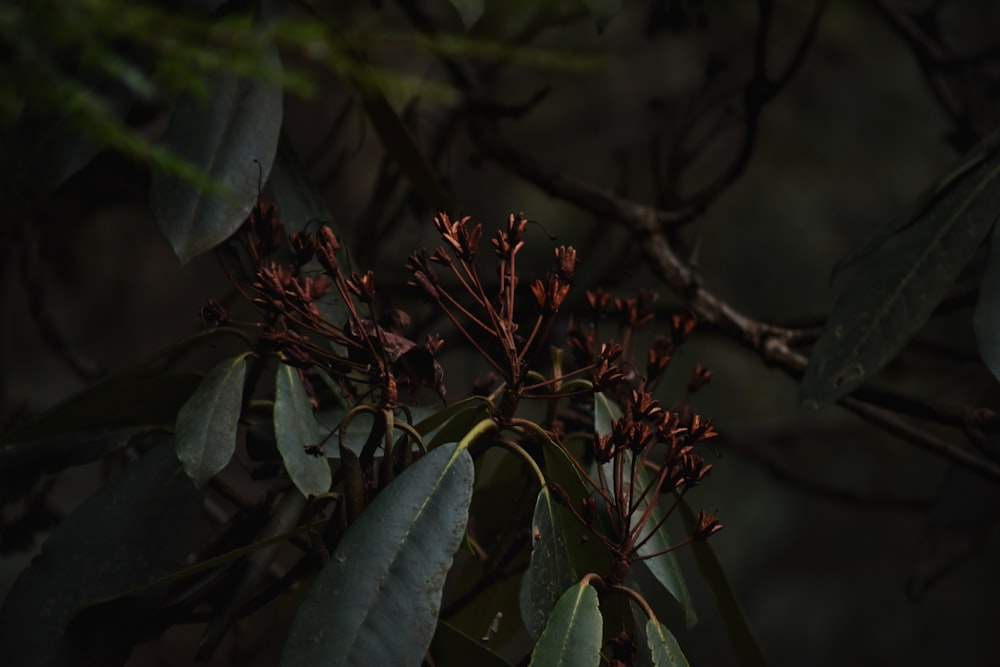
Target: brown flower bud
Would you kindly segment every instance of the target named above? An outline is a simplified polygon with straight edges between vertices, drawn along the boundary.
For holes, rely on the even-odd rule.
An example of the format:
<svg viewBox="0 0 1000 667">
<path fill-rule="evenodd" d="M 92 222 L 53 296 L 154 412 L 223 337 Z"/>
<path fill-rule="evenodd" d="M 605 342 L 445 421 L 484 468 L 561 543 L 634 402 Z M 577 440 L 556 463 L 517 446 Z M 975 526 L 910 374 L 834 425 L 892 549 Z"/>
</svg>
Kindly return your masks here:
<svg viewBox="0 0 1000 667">
<path fill-rule="evenodd" d="M 571 246 L 561 246 L 555 249 L 556 269 L 559 278 L 568 283 L 572 281 L 575 273 L 575 267 L 577 263 L 577 254 L 575 249 Z"/>
<path fill-rule="evenodd" d="M 309 262 L 315 254 L 317 245 L 317 241 L 312 235 L 305 231 L 298 234 L 293 234 L 288 238 L 293 252 L 296 265 L 300 267 Z"/>
<path fill-rule="evenodd" d="M 697 363 L 690 380 L 688 384 L 688 391 L 693 394 L 694 393 L 706 385 L 710 380 L 713 372 Z"/>
<path fill-rule="evenodd" d="M 357 296 L 363 303 L 371 303 L 374 299 L 375 294 L 373 270 L 370 269 L 362 275 L 352 271 L 350 278 L 346 282 L 348 289 Z"/>
<path fill-rule="evenodd" d="M 702 510 L 697 515 L 693 537 L 697 540 L 705 540 L 713 534 L 722 529 L 722 525 L 718 519 L 716 513 L 707 513 Z"/>
</svg>

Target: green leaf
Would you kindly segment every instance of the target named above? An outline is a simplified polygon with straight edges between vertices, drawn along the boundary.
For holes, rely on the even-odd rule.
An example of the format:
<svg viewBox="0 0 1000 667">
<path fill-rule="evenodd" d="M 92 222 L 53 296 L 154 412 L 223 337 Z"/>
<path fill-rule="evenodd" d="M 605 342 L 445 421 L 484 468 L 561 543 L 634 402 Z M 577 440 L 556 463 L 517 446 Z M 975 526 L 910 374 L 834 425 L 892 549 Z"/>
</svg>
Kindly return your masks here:
<svg viewBox="0 0 1000 667">
<path fill-rule="evenodd" d="M 474 479 L 473 462 L 467 451 L 451 444 L 434 450 L 411 466 L 376 497 L 345 536 L 307 594 L 293 622 L 280 664 L 286 667 L 305 665 L 419 665 L 431 642 L 437 624 L 443 584 L 466 529 Z"/>
<path fill-rule="evenodd" d="M 110 597 L 145 584 L 179 566 L 190 545 L 186 536 L 197 523 L 198 506 L 190 481 L 180 473 L 170 442 L 164 442 L 139 458 L 71 514 L 50 534 L 40 554 L 18 578 L 0 611 L 0 652 L 6 665 L 49 667 L 124 663 L 150 614 L 155 611 L 155 595 L 125 601 L 70 622 L 76 611 L 92 601 Z"/>
<path fill-rule="evenodd" d="M 921 598 L 927 590 L 958 565 L 961 561 L 986 544 L 1000 513 L 1000 485 L 993 479 L 956 464 L 944 476 L 929 512 L 911 565 L 907 583 L 908 592 L 914 600 Z M 983 452 L 995 459 L 1000 456 L 1000 434 L 993 433 L 981 445 Z"/>
<path fill-rule="evenodd" d="M 433 448 L 449 442 L 459 441 L 478 423 L 489 416 L 489 408 L 482 401 L 472 398 L 457 402 L 443 411 L 448 413 L 446 419 L 437 426 L 431 427 L 430 423 L 436 416 L 428 417 L 416 425 L 417 430 L 422 434 L 429 448 Z M 457 409 L 451 410 L 454 406 L 461 406 Z M 423 429 L 427 429 L 426 433 Z"/>
<path fill-rule="evenodd" d="M 812 352 L 801 385 L 802 403 L 820 408 L 846 395 L 870 378 L 898 353 L 927 320 L 982 242 L 1000 213 L 1000 189 L 996 186 L 1000 173 L 1000 152 L 991 147 L 986 156 L 974 159 L 975 167 L 953 170 L 946 185 L 938 190 L 913 221 L 857 262 L 852 275 L 837 299 L 824 331 Z M 972 152 L 974 157 L 984 150 L 979 147 Z"/>
<path fill-rule="evenodd" d="M 597 591 L 584 582 L 572 587 L 562 595 L 551 614 L 548 623 L 539 638 L 532 655 L 530 665 L 541 667 L 582 667 L 599 665 L 603 620 L 598 605 Z"/>
<path fill-rule="evenodd" d="M 695 558 L 702 575 L 712 589 L 721 616 L 732 646 L 742 667 L 761 667 L 767 665 L 767 661 L 760 646 L 757 641 L 719 559 L 709 540 L 695 540 L 692 545 Z M 682 496 L 677 496 L 679 510 L 688 532 L 693 533 L 696 523 L 696 516 Z"/>
<path fill-rule="evenodd" d="M 234 622 L 239 616 L 241 610 L 254 593 L 259 590 L 261 580 L 274 561 L 282 546 L 282 542 L 278 541 L 259 548 L 249 554 L 241 573 L 239 583 L 228 599 L 224 608 L 211 622 L 201 638 L 197 659 L 208 659 L 214 652 Z M 296 526 L 306 506 L 307 500 L 294 491 L 288 490 L 278 500 L 266 524 L 260 533 L 258 542 L 266 542 L 285 535 Z"/>
<path fill-rule="evenodd" d="M 485 4 L 484 0 L 450 0 L 451 4 L 458 13 L 465 29 L 468 30 L 477 22 L 483 13 Z"/>
<path fill-rule="evenodd" d="M 275 156 L 282 119 L 283 94 L 279 86 L 226 72 L 213 77 L 208 88 L 211 98 L 207 100 L 185 99 L 178 104 L 163 139 L 164 148 L 202 169 L 209 183 L 198 183 L 177 173 L 161 169 L 154 169 L 151 190 L 151 206 L 155 220 L 183 264 L 211 249 L 234 233 L 244 222 L 258 198 L 259 184 L 268 177 Z M 273 62 L 278 66 L 278 55 L 272 53 Z"/>
<path fill-rule="evenodd" d="M 235 450 L 238 422 L 240 415 L 246 367 L 244 354 L 217 364 L 204 377 L 191 397 L 179 411 L 175 430 L 177 455 L 185 471 L 199 487 L 224 468 L 229 462 Z"/>
<path fill-rule="evenodd" d="M 645 632 L 646 642 L 652 656 L 653 666 L 658 667 L 688 667 L 689 664 L 674 636 L 662 623 L 652 618 L 646 623 Z"/>
<path fill-rule="evenodd" d="M 548 489 L 544 488 L 538 493 L 532 523 L 532 548 L 529 567 L 523 578 L 520 599 L 522 620 L 533 637 L 538 637 L 544 629 L 551 612 L 561 596 L 578 578 L 569 561 L 563 530 L 559 523 L 556 505 Z"/>
<path fill-rule="evenodd" d="M 663 587 L 682 607 L 686 625 L 689 629 L 697 623 L 697 617 L 691 596 L 680 568 L 679 560 L 674 552 L 668 552 L 655 557 L 640 561 L 640 565 L 647 568 L 654 577 Z M 638 556 L 644 556 L 660 552 L 672 545 L 665 527 L 661 527 L 649 540 L 638 549 Z M 644 539 L 650 531 L 664 516 L 664 510 L 659 505 L 651 511 L 649 520 L 639 539 Z M 652 480 L 646 469 L 639 472 L 637 483 L 639 488 L 644 488 Z M 646 505 L 644 500 L 636 514 L 641 514 Z"/>
<path fill-rule="evenodd" d="M 841 272 L 853 266 L 863 259 L 869 257 L 887 241 L 905 230 L 919 220 L 935 202 L 945 194 L 973 169 L 981 165 L 992 153 L 1000 142 L 1000 131 L 985 139 L 954 163 L 948 173 L 930 188 L 923 192 L 911 205 L 907 206 L 901 215 L 879 229 L 860 246 L 835 264 L 831 277 L 836 278 Z"/>
<path fill-rule="evenodd" d="M 995 229 L 992 235 L 985 273 L 981 282 L 973 320 L 978 349 L 981 357 L 994 376 L 1000 380 L 1000 234 Z"/>
<path fill-rule="evenodd" d="M 430 652 L 434 659 L 434 664 L 438 667 L 465 667 L 472 664 L 478 667 L 511 667 L 509 663 L 485 646 L 479 641 L 467 635 L 445 621 L 439 621 L 430 648 Z"/>
<path fill-rule="evenodd" d="M 331 474 L 329 464 L 325 456 L 310 454 L 306 448 L 318 446 L 324 438 L 313 412 L 309 398 L 299 376 L 298 369 L 280 363 L 277 374 L 274 413 L 274 423 L 277 446 L 292 482 L 306 496 L 323 494 L 330 490 Z"/>
<path fill-rule="evenodd" d="M 612 423 L 623 416 L 621 409 L 602 392 L 594 392 L 594 428 L 598 435 L 603 436 L 610 434 L 612 430 Z"/>
<path fill-rule="evenodd" d="M 568 507 L 556 505 L 556 513 L 563 531 L 569 560 L 576 572 L 609 572 L 613 566 L 612 558 L 607 548 L 591 535 L 590 531 L 575 517 Z M 546 442 L 543 450 L 546 478 L 550 484 L 558 484 L 567 495 L 571 504 L 578 508 L 581 499 L 590 496 L 592 491 L 584 481 L 566 453 L 555 444 Z M 604 512 L 597 512 L 595 520 L 598 524 L 598 530 L 610 535 L 611 528 Z"/>
</svg>

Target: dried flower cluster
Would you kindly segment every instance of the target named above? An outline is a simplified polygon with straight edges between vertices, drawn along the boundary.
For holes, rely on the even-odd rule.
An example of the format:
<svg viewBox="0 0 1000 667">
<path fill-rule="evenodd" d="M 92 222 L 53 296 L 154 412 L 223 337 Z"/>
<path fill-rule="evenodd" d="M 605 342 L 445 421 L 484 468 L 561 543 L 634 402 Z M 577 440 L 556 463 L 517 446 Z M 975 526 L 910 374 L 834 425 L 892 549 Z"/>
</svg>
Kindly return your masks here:
<svg viewBox="0 0 1000 667">
<path fill-rule="evenodd" d="M 398 402 L 398 384 L 408 384 L 412 391 L 425 385 L 444 397 L 443 372 L 435 357 L 443 341 L 430 337 L 422 346 L 403 336 L 401 324 L 409 319 L 404 315 L 379 323 L 373 307 L 376 292 L 373 270 L 362 273 L 344 271 L 338 257 L 342 243 L 328 226 L 321 226 L 315 236 L 304 230 L 285 239 L 283 227 L 274 206 L 258 204 L 251 213 L 240 236 L 251 264 L 249 290 L 238 284 L 245 296 L 263 315 L 258 345 L 258 353 L 278 355 L 286 364 L 305 370 L 316 368 L 327 371 L 349 397 L 357 395 L 354 385 L 358 382 L 371 385 L 380 391 L 379 404 L 392 409 Z M 201 314 L 206 323 L 223 324 L 229 320 L 229 315 L 214 302 L 208 302 Z M 342 313 L 347 322 L 335 323 L 328 318 L 329 313 Z M 326 299 L 332 295 L 337 303 Z"/>
<path fill-rule="evenodd" d="M 700 444 L 718 435 L 710 422 L 684 405 L 674 410 L 663 408 L 653 395 L 678 347 L 684 343 L 693 330 L 696 322 L 688 313 L 672 313 L 669 333 L 655 336 L 645 355 L 636 353 L 637 333 L 654 322 L 653 305 L 658 297 L 654 293 L 643 291 L 635 298 L 614 298 L 599 289 L 586 294 L 591 323 L 573 322 L 567 334 L 568 347 L 579 366 L 590 369 L 594 391 L 604 394 L 599 400 L 625 407 L 622 415 L 594 433 L 590 452 L 597 467 L 589 469 L 578 463 L 578 471 L 595 493 L 570 509 L 614 555 L 615 566 L 608 579 L 613 584 L 620 584 L 633 562 L 653 558 L 680 547 L 693 539 L 705 539 L 722 528 L 715 514 L 699 512 L 692 537 L 675 544 L 654 550 L 646 545 L 670 516 L 681 497 L 704 480 L 712 468 L 699 453 Z M 622 343 L 598 343 L 598 323 L 605 320 L 617 323 Z M 712 372 L 698 364 L 688 384 L 689 395 L 708 384 Z M 665 511 L 656 509 L 664 496 L 672 500 Z M 600 512 L 608 518 L 604 525 L 594 519 Z M 641 367 L 635 360 L 644 356 L 645 362 Z"/>
<path fill-rule="evenodd" d="M 475 264 L 482 235 L 482 225 L 471 225 L 469 216 L 454 221 L 442 212 L 434 222 L 445 245 L 430 252 L 413 253 L 406 265 L 412 276 L 410 284 L 416 287 L 446 315 L 460 333 L 479 353 L 505 382 L 505 393 L 500 403 L 499 416 L 502 423 L 509 423 L 517 404 L 527 391 L 540 388 L 538 384 L 526 385 L 525 376 L 534 354 L 548 339 L 552 324 L 570 289 L 577 262 L 576 251 L 570 246 L 556 248 L 554 268 L 542 279 L 537 279 L 529 288 L 536 301 L 537 314 L 526 336 L 516 319 L 516 297 L 518 285 L 517 258 L 525 243 L 524 238 L 529 222 L 521 213 L 511 214 L 505 229 L 498 230 L 492 242 L 498 266 L 499 289 L 496 295 L 488 294 Z M 434 265 L 445 267 L 459 288 L 457 296 L 438 275 Z"/>
</svg>

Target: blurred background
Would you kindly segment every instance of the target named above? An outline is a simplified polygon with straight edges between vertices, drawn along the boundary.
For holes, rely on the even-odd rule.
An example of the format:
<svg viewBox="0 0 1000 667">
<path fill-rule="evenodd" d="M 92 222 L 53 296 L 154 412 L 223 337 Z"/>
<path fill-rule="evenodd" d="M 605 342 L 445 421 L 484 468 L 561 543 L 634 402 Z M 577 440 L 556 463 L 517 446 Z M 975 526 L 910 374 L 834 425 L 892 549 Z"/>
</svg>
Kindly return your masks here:
<svg viewBox="0 0 1000 667">
<path fill-rule="evenodd" d="M 573 244 L 582 259 L 565 313 L 584 312 L 584 291 L 599 286 L 624 297 L 645 288 L 661 292 L 659 333 L 682 302 L 644 265 L 641 243 L 612 216 L 570 203 L 512 169 L 477 136 L 475 122 L 487 122 L 503 146 L 618 197 L 669 212 L 701 196 L 695 215 L 669 234 L 679 255 L 697 270 L 705 287 L 751 318 L 788 326 L 820 327 L 838 292 L 833 267 L 876 230 L 892 221 L 1000 119 L 1000 6 L 990 1 L 835 0 L 827 3 L 672 0 L 547 3 L 486 0 L 484 11 L 466 28 L 454 2 L 290 3 L 286 11 L 299 20 L 322 20 L 353 39 L 369 66 L 385 74 L 384 93 L 452 195 L 451 212 L 471 215 L 489 235 L 517 210 L 540 224 L 530 227 L 525 278 L 548 271 L 553 245 Z M 694 505 L 718 511 L 725 529 L 711 539 L 758 638 L 773 665 L 1000 665 L 992 604 L 1000 592 L 994 519 L 1000 500 L 996 486 L 834 407 L 811 413 L 799 407 L 797 380 L 724 331 L 699 327 L 674 360 L 660 399 L 678 398 L 697 362 L 712 370 L 712 382 L 692 399 L 720 432 L 712 478 L 689 497 Z M 211 252 L 182 266 L 149 215 L 149 167 L 113 151 L 105 151 L 32 206 L 7 206 L 0 249 L 0 417 L 15 424 L 202 328 L 198 309 L 209 297 L 239 310 L 237 293 Z M 318 65 L 293 44 L 282 50 L 286 70 L 300 69 L 315 83 L 310 94 L 285 94 L 285 130 L 359 267 L 374 267 L 381 307 L 402 308 L 414 318 L 413 338 L 440 331 L 451 399 L 488 370 L 406 285 L 405 259 L 414 249 L 439 245 L 432 223 L 436 204 L 412 186 L 340 73 Z M 884 375 L 887 382 L 927 400 L 977 407 L 996 406 L 996 382 L 977 357 L 967 290 L 959 284 L 953 309 L 939 315 Z M 736 665 L 710 591 L 686 549 L 680 555 L 700 618 L 695 628 L 674 630 L 692 665 Z M 101 484 L 103 468 L 91 463 L 56 478 L 51 509 L 65 514 Z M 154 142 L 169 121 L 161 104 L 145 104 L 126 115 L 125 123 Z M 40 545 L 37 538 L 27 550 L 3 554 L 0 591 L 4 593 Z M 757 109 L 746 103 L 762 49 L 773 96 Z M 456 36 L 448 48 L 422 43 L 424 34 Z M 7 150 L 3 157 L 8 177 L 25 157 Z M 915 422 L 959 442 L 961 431 Z M 967 271 L 970 281 L 983 270 L 978 257 Z M 453 68 L 474 73 L 463 87 Z M 173 665 L 166 648 L 146 648 Z"/>
</svg>

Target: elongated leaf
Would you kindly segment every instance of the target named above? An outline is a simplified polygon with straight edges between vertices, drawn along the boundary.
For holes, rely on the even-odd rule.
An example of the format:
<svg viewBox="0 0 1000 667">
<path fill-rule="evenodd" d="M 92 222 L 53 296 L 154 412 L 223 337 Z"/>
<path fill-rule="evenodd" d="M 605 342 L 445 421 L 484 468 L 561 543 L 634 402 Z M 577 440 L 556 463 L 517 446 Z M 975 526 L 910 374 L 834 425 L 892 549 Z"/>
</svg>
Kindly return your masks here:
<svg viewBox="0 0 1000 667">
<path fill-rule="evenodd" d="M 568 557 L 575 571 L 579 573 L 594 572 L 609 572 L 613 566 L 612 558 L 607 548 L 590 534 L 589 530 L 575 517 L 568 507 L 557 505 L 556 514 L 563 530 Z M 546 442 L 544 448 L 546 477 L 551 484 L 557 484 L 567 495 L 570 503 L 575 507 L 580 507 L 580 500 L 591 495 L 592 491 L 585 483 L 565 452 L 552 443 Z M 605 534 L 610 534 L 611 530 L 605 512 L 598 512 L 594 519 L 598 529 Z"/>
<path fill-rule="evenodd" d="M 268 177 L 275 156 L 282 119 L 282 91 L 276 85 L 226 72 L 214 76 L 208 87 L 211 98 L 205 101 L 188 98 L 178 104 L 163 140 L 164 147 L 203 170 L 206 177 L 221 188 L 209 189 L 179 174 L 154 169 L 151 190 L 151 205 L 155 220 L 182 263 L 212 248 L 233 234 L 243 223 L 257 199 L 261 182 Z M 275 52 L 272 56 L 276 68 L 280 65 Z"/>
<path fill-rule="evenodd" d="M 464 667 L 471 665 L 478 667 L 511 667 L 509 663 L 481 643 L 481 641 L 470 637 L 445 621 L 439 621 L 430 648 L 430 652 L 434 659 L 434 664 L 438 667 Z"/>
<path fill-rule="evenodd" d="M 242 570 L 239 583 L 221 613 L 212 620 L 202 637 L 198 653 L 198 659 L 209 659 L 237 617 L 240 610 L 257 588 L 261 579 L 276 557 L 282 545 L 280 541 L 261 547 L 250 553 L 246 561 L 246 567 Z M 290 490 L 283 494 L 259 536 L 259 542 L 264 542 L 285 535 L 297 525 L 307 502 L 300 494 Z"/>
<path fill-rule="evenodd" d="M 197 486 L 201 486 L 228 464 L 235 450 L 238 422 L 240 414 L 246 367 L 244 354 L 217 364 L 204 377 L 191 397 L 179 411 L 175 430 L 177 455 L 185 471 L 194 481 Z"/>
<path fill-rule="evenodd" d="M 532 548 L 529 567 L 523 578 L 520 600 L 521 613 L 525 626 L 534 637 L 538 637 L 544 629 L 549 616 L 561 596 L 578 578 L 569 561 L 563 531 L 558 518 L 556 504 L 547 488 L 543 488 L 537 496 L 532 525 Z"/>
<path fill-rule="evenodd" d="M 973 167 L 957 171 L 915 220 L 855 264 L 852 276 L 839 295 L 823 333 L 813 350 L 801 386 L 803 403 L 818 408 L 834 402 L 865 382 L 894 357 L 924 324 L 981 243 L 1000 213 L 1000 152 L 992 148 L 989 154 Z"/>
<path fill-rule="evenodd" d="M 662 623 L 655 619 L 648 619 L 645 628 L 645 638 L 652 657 L 654 667 L 688 667 L 689 664 L 674 636 Z"/>
<path fill-rule="evenodd" d="M 869 257 L 891 238 L 906 230 L 921 218 L 933 204 L 958 183 L 970 171 L 981 165 L 990 155 L 1000 141 L 1000 133 L 996 133 L 990 138 L 982 142 L 956 162 L 945 176 L 918 197 L 911 205 L 906 207 L 902 214 L 879 229 L 860 246 L 836 263 L 832 271 L 832 278 L 836 278 L 841 272 L 853 266 L 863 259 Z"/>
<path fill-rule="evenodd" d="M 99 618 L 79 619 L 70 627 L 74 613 L 88 603 L 139 587 L 179 566 L 189 545 L 186 535 L 195 524 L 198 509 L 191 483 L 180 471 L 169 440 L 143 455 L 80 507 L 52 532 L 39 555 L 11 588 L 0 614 L 0 654 L 4 665 L 58 667 L 124 664 L 154 598 L 124 601 L 112 608 L 105 608 Z"/>
<path fill-rule="evenodd" d="M 991 240 L 986 269 L 980 285 L 979 294 L 974 313 L 974 328 L 979 352 L 981 357 L 995 377 L 1000 379 L 1000 234 L 994 229 Z"/>
<path fill-rule="evenodd" d="M 907 582 L 908 593 L 917 600 L 932 586 L 977 549 L 987 544 L 990 533 L 1000 515 L 1000 483 L 959 465 L 953 465 L 944 478 L 939 488 L 919 542 Z M 1000 434 L 992 434 L 984 444 L 983 450 L 994 458 L 1000 456 Z"/>
<path fill-rule="evenodd" d="M 709 540 L 697 540 L 692 545 L 696 561 L 703 576 L 713 591 L 717 606 L 724 623 L 731 644 L 741 665 L 745 667 L 761 667 L 767 665 L 767 661 L 746 618 L 742 607 Z M 696 516 L 682 496 L 677 496 L 679 510 L 689 533 L 694 531 Z"/>
<path fill-rule="evenodd" d="M 309 399 L 296 368 L 280 363 L 277 374 L 274 415 L 275 434 L 278 448 L 292 482 L 306 496 L 323 494 L 330 490 L 331 476 L 329 464 L 325 456 L 310 454 L 308 448 L 318 446 L 324 437 L 314 415 Z"/>
<path fill-rule="evenodd" d="M 698 621 L 691 596 L 680 568 L 680 565 L 675 553 L 670 552 L 641 561 L 640 565 L 647 568 L 654 577 L 682 607 L 687 627 L 691 629 Z M 661 527 L 649 540 L 638 549 L 638 555 L 643 556 L 658 553 L 671 546 L 671 541 L 665 527 Z M 650 513 L 650 518 L 639 539 L 645 539 L 652 529 L 664 516 L 664 509 L 658 506 Z M 651 480 L 649 473 L 642 469 L 639 474 L 637 482 L 640 488 L 644 488 Z M 644 502 L 640 506 L 639 514 L 645 506 Z"/>
<path fill-rule="evenodd" d="M 600 665 L 600 649 L 602 640 L 603 624 L 596 591 L 586 583 L 580 583 L 566 591 L 561 597 L 552 612 L 548 622 L 538 641 L 532 654 L 530 665 L 541 667 L 583 667 Z"/>
<path fill-rule="evenodd" d="M 646 567 L 655 578 L 676 601 L 682 606 L 687 626 L 691 628 L 697 621 L 697 616 L 693 606 L 693 602 L 680 569 L 679 561 L 674 553 L 670 552 L 641 561 L 641 566 Z M 649 539 L 638 549 L 638 555 L 643 556 L 659 553 L 672 545 L 666 527 L 662 527 L 650 537 L 650 532 L 664 518 L 664 509 L 658 506 L 652 510 L 638 541 Z M 611 432 L 611 423 L 622 416 L 621 409 L 602 393 L 596 393 L 595 398 L 595 427 L 599 435 L 606 435 Z M 637 485 L 636 498 L 653 480 L 645 469 L 639 469 L 636 480 Z M 612 473 L 613 465 L 607 464 L 601 467 L 601 473 L 609 487 L 613 486 Z M 648 503 L 644 499 L 635 515 L 641 517 Z"/>
<path fill-rule="evenodd" d="M 283 667 L 309 665 L 419 665 L 434 635 L 445 577 L 465 532 L 474 479 L 473 461 L 467 452 L 450 444 L 434 450 L 407 469 L 372 501 L 357 522 L 353 524 L 312 586 L 296 615 L 282 658 Z"/>
</svg>

